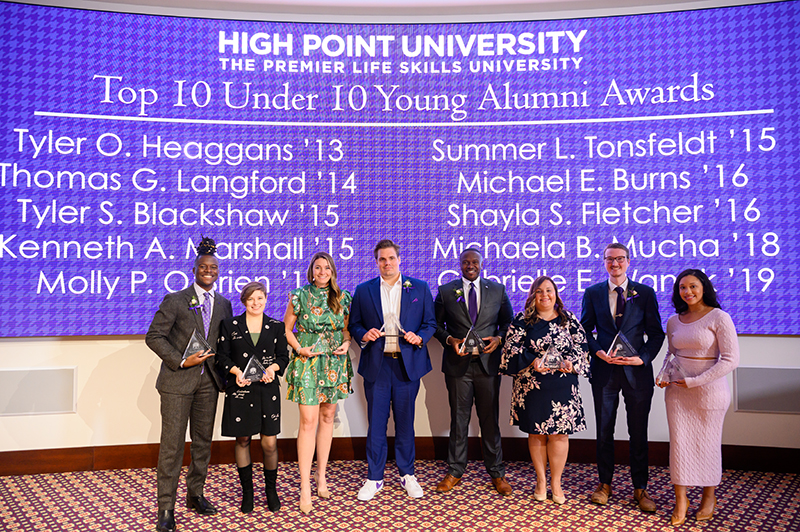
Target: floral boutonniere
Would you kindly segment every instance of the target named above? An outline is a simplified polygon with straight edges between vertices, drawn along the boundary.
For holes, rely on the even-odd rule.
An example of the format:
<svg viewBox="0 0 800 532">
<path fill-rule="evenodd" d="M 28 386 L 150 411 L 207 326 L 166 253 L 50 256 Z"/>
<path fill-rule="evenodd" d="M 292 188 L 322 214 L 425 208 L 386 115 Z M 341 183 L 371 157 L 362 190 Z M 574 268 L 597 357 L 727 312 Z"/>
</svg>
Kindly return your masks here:
<svg viewBox="0 0 800 532">
<path fill-rule="evenodd" d="M 197 315 L 198 314 L 201 308 L 201 306 L 196 296 L 192 296 L 189 302 L 189 309 L 195 311 L 193 312 Z"/>
<path fill-rule="evenodd" d="M 626 301 L 629 301 L 639 296 L 638 292 L 631 288 L 629 288 L 627 292 Z"/>
<path fill-rule="evenodd" d="M 457 299 L 455 300 L 458 302 L 464 302 L 464 293 L 463 288 L 456 288 L 454 291 L 455 294 Z"/>
<path fill-rule="evenodd" d="M 411 280 L 406 280 L 403 284 L 402 286 L 405 291 L 409 291 L 411 289 L 412 285 L 413 284 L 409 281 Z"/>
</svg>

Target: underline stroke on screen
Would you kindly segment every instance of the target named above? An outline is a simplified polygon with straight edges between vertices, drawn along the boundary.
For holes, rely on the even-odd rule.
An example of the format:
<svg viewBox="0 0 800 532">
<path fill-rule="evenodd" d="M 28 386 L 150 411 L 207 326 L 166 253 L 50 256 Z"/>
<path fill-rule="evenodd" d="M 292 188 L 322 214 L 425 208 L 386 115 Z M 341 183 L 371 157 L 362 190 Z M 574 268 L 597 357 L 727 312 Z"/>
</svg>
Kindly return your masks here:
<svg viewBox="0 0 800 532">
<path fill-rule="evenodd" d="M 261 126 L 375 128 L 408 127 L 472 127 L 550 125 L 656 121 L 763 115 L 774 113 L 774 109 L 759 109 L 753 110 L 701 113 L 673 115 L 594 118 L 540 120 L 471 122 L 319 122 L 236 120 L 200 119 L 102 115 L 43 111 L 35 111 L 34 116 L 115 121 L 222 125 Z"/>
</svg>

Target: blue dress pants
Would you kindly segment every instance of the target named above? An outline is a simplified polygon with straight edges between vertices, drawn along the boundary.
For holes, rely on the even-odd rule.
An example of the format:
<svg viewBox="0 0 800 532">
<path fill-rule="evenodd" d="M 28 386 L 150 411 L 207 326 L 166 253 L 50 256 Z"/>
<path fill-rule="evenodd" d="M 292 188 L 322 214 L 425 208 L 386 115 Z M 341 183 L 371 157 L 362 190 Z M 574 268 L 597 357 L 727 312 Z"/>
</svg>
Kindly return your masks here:
<svg viewBox="0 0 800 532">
<path fill-rule="evenodd" d="M 387 432 L 390 410 L 394 417 L 395 431 L 395 457 L 400 476 L 414 475 L 415 444 L 414 420 L 416 399 L 420 386 L 420 380 L 411 380 L 406 376 L 401 359 L 394 359 L 390 357 L 384 357 L 379 375 L 374 382 L 364 382 L 364 386 L 368 409 L 368 429 L 366 447 L 368 466 L 368 479 L 378 481 L 384 479 L 384 472 L 388 451 Z"/>
</svg>

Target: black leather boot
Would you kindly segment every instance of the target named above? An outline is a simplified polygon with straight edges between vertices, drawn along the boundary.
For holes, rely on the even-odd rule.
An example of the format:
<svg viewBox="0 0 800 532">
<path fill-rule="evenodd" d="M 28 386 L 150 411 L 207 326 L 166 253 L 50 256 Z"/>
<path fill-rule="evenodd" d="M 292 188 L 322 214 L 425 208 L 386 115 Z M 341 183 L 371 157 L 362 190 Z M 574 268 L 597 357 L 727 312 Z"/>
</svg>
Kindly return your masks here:
<svg viewBox="0 0 800 532">
<path fill-rule="evenodd" d="M 281 505 L 276 488 L 278 469 L 271 470 L 264 468 L 265 484 L 265 491 L 267 499 L 267 506 L 270 511 L 275 512 L 281 508 Z"/>
<path fill-rule="evenodd" d="M 254 492 L 252 472 L 252 464 L 243 467 L 237 468 L 242 489 L 242 496 L 241 513 L 249 513 L 253 511 L 254 505 Z"/>
</svg>

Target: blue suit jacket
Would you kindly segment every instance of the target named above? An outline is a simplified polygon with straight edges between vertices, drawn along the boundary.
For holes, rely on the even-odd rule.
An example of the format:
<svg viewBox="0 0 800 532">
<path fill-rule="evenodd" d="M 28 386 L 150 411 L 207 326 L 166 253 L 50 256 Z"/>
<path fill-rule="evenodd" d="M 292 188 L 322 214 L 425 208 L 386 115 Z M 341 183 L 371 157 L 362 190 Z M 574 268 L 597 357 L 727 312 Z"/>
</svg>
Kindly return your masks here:
<svg viewBox="0 0 800 532">
<path fill-rule="evenodd" d="M 658 308 L 658 304 L 654 290 L 648 286 L 628 279 L 628 294 L 634 291 L 637 295 L 627 300 L 620 329 L 636 350 L 644 364 L 639 366 L 622 366 L 629 382 L 634 389 L 641 389 L 654 386 L 652 363 L 661 348 L 665 337 Z M 609 351 L 612 342 L 618 331 L 609 307 L 608 280 L 588 287 L 584 295 L 582 304 L 581 323 L 586 332 L 590 351 L 592 355 L 590 364 L 592 385 L 604 386 L 610 378 L 613 367 L 595 355 L 600 350 Z M 648 340 L 643 339 L 646 333 Z M 596 329 L 597 335 L 592 334 Z"/>
<path fill-rule="evenodd" d="M 399 343 L 404 367 L 410 380 L 417 380 L 432 370 L 432 366 L 426 345 L 436 331 L 433 301 L 428 284 L 424 281 L 402 275 L 401 283 L 411 282 L 411 287 L 401 287 L 401 309 L 399 319 L 404 330 L 418 334 L 423 339 L 423 347 L 419 348 L 400 339 Z M 351 305 L 349 323 L 349 330 L 354 340 L 360 342 L 367 331 L 373 328 L 380 329 L 383 324 L 380 290 L 380 276 L 356 286 Z M 383 354 L 385 341 L 382 337 L 373 342 L 368 342 L 362 349 L 357 371 L 367 382 L 375 382 L 385 358 Z"/>
</svg>

